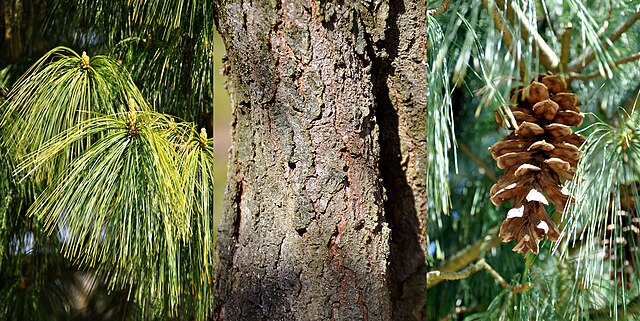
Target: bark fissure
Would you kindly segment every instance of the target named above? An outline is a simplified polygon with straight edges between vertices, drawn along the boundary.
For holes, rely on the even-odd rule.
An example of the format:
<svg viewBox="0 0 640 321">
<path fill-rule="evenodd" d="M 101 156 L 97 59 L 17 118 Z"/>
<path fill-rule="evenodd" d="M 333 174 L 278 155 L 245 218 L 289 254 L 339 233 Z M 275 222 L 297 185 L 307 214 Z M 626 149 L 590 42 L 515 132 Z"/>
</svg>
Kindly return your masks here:
<svg viewBox="0 0 640 321">
<path fill-rule="evenodd" d="M 425 57 L 424 34 L 419 30 L 424 30 L 424 5 L 409 1 L 391 2 L 385 38 L 379 45 L 381 49 L 374 60 L 374 70 L 379 71 L 375 83 L 378 88 L 376 97 L 377 117 L 380 128 L 380 146 L 381 150 L 380 169 L 386 195 L 384 206 L 387 219 L 392 232 L 390 248 L 390 272 L 389 283 L 393 305 L 393 320 L 421 320 L 425 319 L 426 288 L 425 235 L 426 201 L 425 197 L 426 167 L 426 131 L 424 117 L 426 113 L 425 92 L 421 89 L 426 87 L 425 69 L 422 63 Z"/>
</svg>

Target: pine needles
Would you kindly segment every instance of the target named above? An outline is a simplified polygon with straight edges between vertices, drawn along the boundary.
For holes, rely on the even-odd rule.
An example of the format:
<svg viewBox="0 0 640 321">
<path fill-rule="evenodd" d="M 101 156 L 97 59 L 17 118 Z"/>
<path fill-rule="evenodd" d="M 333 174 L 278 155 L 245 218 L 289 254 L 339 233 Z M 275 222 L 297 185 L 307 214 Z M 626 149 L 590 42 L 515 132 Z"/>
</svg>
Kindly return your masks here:
<svg viewBox="0 0 640 321">
<path fill-rule="evenodd" d="M 429 44 L 427 50 L 428 54 L 427 71 L 429 83 L 427 85 L 427 130 L 430 131 L 427 136 L 427 148 L 429 152 L 427 156 L 427 191 L 433 193 L 427 199 L 431 202 L 430 206 L 432 215 L 429 219 L 433 222 L 439 221 L 439 213 L 449 213 L 450 206 L 448 181 L 449 169 L 449 157 L 448 152 L 455 144 L 453 132 L 453 120 L 449 90 L 449 77 L 446 60 L 444 59 L 443 52 L 439 51 L 436 45 L 441 43 L 443 39 L 442 31 L 433 17 L 427 17 L 427 32 Z"/>
<path fill-rule="evenodd" d="M 88 57 L 84 52 L 84 57 L 68 48 L 59 47 L 52 50 L 32 66 L 10 91 L 2 119 L 3 133 L 5 137 L 4 146 L 8 147 L 11 153 L 17 157 L 23 157 L 36 151 L 51 139 L 70 128 L 75 127 L 91 116 L 118 113 L 126 110 L 126 102 L 131 98 L 143 107 L 147 105 L 129 75 L 113 59 L 103 56 Z M 50 181 L 53 173 L 59 173 L 68 167 L 69 162 L 93 141 L 96 137 L 86 137 L 72 145 L 54 161 L 51 162 L 35 176 L 37 181 L 42 182 Z"/>
<path fill-rule="evenodd" d="M 95 270 L 111 289 L 129 288 L 132 297 L 142 308 L 142 314 L 159 310 L 175 316 L 188 306 L 196 306 L 199 318 L 206 318 L 213 308 L 207 297 L 212 294 L 214 257 L 213 244 L 215 239 L 212 220 L 213 176 L 213 140 L 207 137 L 205 130 L 198 132 L 192 124 L 176 121 L 171 117 L 151 111 L 127 72 L 111 59 L 99 56 L 90 58 L 84 52 L 81 56 L 67 48 L 56 48 L 37 63 L 14 88 L 6 104 L 2 130 L 6 132 L 12 155 L 21 160 L 15 172 L 21 179 L 34 178 L 45 188 L 29 208 L 27 215 L 37 218 L 49 236 L 61 241 L 61 253 L 75 264 Z M 0 177 L 12 184 L 11 177 Z M 35 133 L 32 128 L 43 128 Z"/>
<path fill-rule="evenodd" d="M 489 146 L 498 131 L 487 123 L 494 117 L 482 107 L 496 107 L 496 117 L 508 124 L 513 118 L 507 107 L 513 104 L 508 98 L 511 84 L 546 70 L 565 75 L 575 94 L 590 101 L 581 107 L 587 112 L 585 123 L 598 122 L 582 130 L 585 136 L 589 134 L 571 191 L 575 201 L 564 211 L 563 240 L 554 253 L 549 248 L 549 243 L 541 242 L 542 249 L 536 259 L 528 258 L 524 268 L 505 251 L 505 247 L 491 247 L 475 255 L 475 260 L 485 258 L 506 279 L 513 277 L 513 283 L 532 283 L 530 290 L 516 295 L 508 292 L 497 295 L 495 283 L 478 274 L 466 280 L 435 286 L 428 295 L 439 297 L 438 304 L 429 307 L 437 310 L 445 307 L 445 313 L 431 312 L 434 318 L 457 311 L 484 311 L 471 316 L 466 312 L 461 312 L 457 319 L 556 320 L 627 319 L 637 317 L 637 303 L 640 296 L 638 248 L 638 211 L 640 155 L 640 118 L 632 106 L 637 99 L 639 70 L 637 63 L 640 24 L 636 23 L 640 16 L 637 6 L 626 1 L 613 0 L 602 4 L 588 1 L 514 1 L 486 0 L 480 12 L 470 4 L 453 2 L 445 12 L 434 17 L 447 26 L 435 51 L 445 52 L 440 59 L 456 59 L 450 72 L 456 90 L 430 78 L 428 91 L 453 94 L 453 116 L 457 138 L 469 147 L 457 164 L 461 174 L 453 176 L 454 166 L 449 166 L 446 173 L 451 184 L 452 216 L 441 218 L 445 225 L 430 228 L 431 246 L 450 258 L 465 251 L 465 246 L 479 239 L 492 239 L 491 224 L 506 215 L 506 209 L 498 208 L 493 211 L 470 197 L 477 185 L 490 184 L 478 169 L 484 161 L 483 148 Z M 445 122 L 436 123 L 437 118 L 429 118 L 431 141 L 447 142 L 442 134 Z M 440 101 L 430 102 L 431 114 L 445 110 Z M 428 172 L 427 183 L 436 181 L 443 172 Z M 441 201 L 430 198 L 441 194 L 435 192 L 427 197 L 429 203 Z M 430 145 L 429 153 L 442 150 Z"/>
</svg>

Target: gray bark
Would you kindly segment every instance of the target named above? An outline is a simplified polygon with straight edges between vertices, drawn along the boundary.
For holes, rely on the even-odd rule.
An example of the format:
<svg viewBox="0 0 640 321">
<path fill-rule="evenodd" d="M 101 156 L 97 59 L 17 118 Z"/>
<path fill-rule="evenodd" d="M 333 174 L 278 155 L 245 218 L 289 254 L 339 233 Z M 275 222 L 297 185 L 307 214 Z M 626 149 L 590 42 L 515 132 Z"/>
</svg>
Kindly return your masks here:
<svg viewBox="0 0 640 321">
<path fill-rule="evenodd" d="M 424 237 L 426 156 L 424 38 L 424 5 L 391 1 L 314 1 L 218 0 L 216 4 L 216 22 L 227 47 L 229 79 L 227 85 L 232 101 L 234 116 L 225 209 L 218 231 L 216 285 L 216 319 L 221 320 L 420 320 L 424 318 L 425 286 Z"/>
</svg>

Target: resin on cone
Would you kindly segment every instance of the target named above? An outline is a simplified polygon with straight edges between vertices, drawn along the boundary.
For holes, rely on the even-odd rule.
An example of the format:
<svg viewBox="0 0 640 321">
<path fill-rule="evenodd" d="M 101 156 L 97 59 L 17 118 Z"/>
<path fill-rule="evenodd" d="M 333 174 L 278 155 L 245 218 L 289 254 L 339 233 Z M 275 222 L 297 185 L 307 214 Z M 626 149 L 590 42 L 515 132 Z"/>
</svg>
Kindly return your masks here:
<svg viewBox="0 0 640 321">
<path fill-rule="evenodd" d="M 546 206 L 553 204 L 558 212 L 564 209 L 568 199 L 568 191 L 562 186 L 562 179 L 568 180 L 572 179 L 581 153 L 579 147 L 586 141 L 584 136 L 574 133 L 571 127 L 580 125 L 584 117 L 579 108 L 580 100 L 573 94 L 567 92 L 566 83 L 562 77 L 548 73 L 539 75 L 529 85 L 513 88 L 511 100 L 516 105 L 509 107 L 515 119 L 516 127 L 496 115 L 496 119 L 501 126 L 512 131 L 510 135 L 488 148 L 499 167 L 505 172 L 492 187 L 490 193 L 492 203 L 497 206 L 513 199 L 512 206 L 501 226 L 499 235 L 505 243 L 515 239 L 519 243 L 512 249 L 524 255 L 530 251 L 537 254 L 539 241 L 545 237 L 555 241 L 560 236 L 557 227 L 547 214 Z"/>
</svg>

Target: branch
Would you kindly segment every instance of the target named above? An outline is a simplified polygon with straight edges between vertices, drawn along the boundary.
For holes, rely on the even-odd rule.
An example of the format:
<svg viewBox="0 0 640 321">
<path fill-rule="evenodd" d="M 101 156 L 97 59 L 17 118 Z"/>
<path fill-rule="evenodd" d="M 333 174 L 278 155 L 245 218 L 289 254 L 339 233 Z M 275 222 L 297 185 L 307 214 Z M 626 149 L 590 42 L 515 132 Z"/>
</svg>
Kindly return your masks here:
<svg viewBox="0 0 640 321">
<path fill-rule="evenodd" d="M 440 6 L 435 9 L 431 9 L 427 10 L 427 15 L 431 16 L 435 16 L 435 15 L 444 13 L 444 12 L 448 7 L 450 3 L 450 0 L 444 0 L 441 4 Z"/>
<path fill-rule="evenodd" d="M 587 75 L 572 72 L 568 75 L 571 80 L 587 80 L 599 77 L 600 76 L 604 76 L 599 72 L 601 71 L 597 71 L 590 74 L 585 74 Z M 615 61 L 609 65 L 610 68 L 614 68 L 620 65 L 632 62 L 640 59 L 640 52 L 625 58 Z"/>
<path fill-rule="evenodd" d="M 539 61 L 547 70 L 554 71 L 558 69 L 560 60 L 555 52 L 546 42 L 533 26 L 532 26 L 526 22 L 526 17 L 524 13 L 520 8 L 514 6 L 514 9 L 519 18 L 522 30 L 525 30 L 533 35 L 533 39 L 534 41 L 532 45 L 534 51 L 539 50 Z M 529 39 L 522 36 L 524 42 L 527 43 Z M 511 7 L 512 5 L 510 2 L 509 4 Z"/>
<path fill-rule="evenodd" d="M 450 259 L 439 266 L 439 272 L 448 272 L 457 271 L 468 265 L 479 257 L 483 256 L 487 251 L 500 244 L 501 244 L 501 240 L 497 234 L 499 227 L 497 226 L 488 231 L 486 235 L 481 239 L 452 256 Z M 427 289 L 432 287 L 441 282 L 443 280 L 434 280 L 431 282 L 427 282 Z"/>
<path fill-rule="evenodd" d="M 493 181 L 497 181 L 497 175 L 471 150 L 469 148 L 466 144 L 459 142 L 458 143 L 458 147 L 477 165 L 482 168 L 487 176 Z"/>
<path fill-rule="evenodd" d="M 454 272 L 443 272 L 438 270 L 432 271 L 427 273 L 427 288 L 431 288 L 433 283 L 438 283 L 443 280 L 456 280 L 465 279 L 483 269 L 487 271 L 504 289 L 508 289 L 515 293 L 523 292 L 528 290 L 533 286 L 529 283 L 519 284 L 512 286 L 504 280 L 504 278 L 487 263 L 483 257 L 474 264 L 462 270 Z"/>
<path fill-rule="evenodd" d="M 464 279 L 477 272 L 483 269 L 486 263 L 483 258 L 479 260 L 479 261 L 472 265 L 462 270 L 455 272 L 444 272 L 437 270 L 428 272 L 426 277 L 427 281 L 427 287 L 429 288 L 430 285 L 437 280 L 437 281 L 446 280 L 457 280 Z"/>
<path fill-rule="evenodd" d="M 609 8 L 607 16 L 603 23 L 603 24 L 600 29 L 596 32 L 598 38 L 602 36 L 607 29 L 609 25 L 609 21 L 610 21 L 613 14 L 614 8 L 612 1 L 613 0 L 609 0 Z"/>
<path fill-rule="evenodd" d="M 634 24 L 640 17 L 640 9 L 630 17 L 615 30 L 614 33 L 602 42 L 600 43 L 599 47 L 603 51 L 609 48 L 615 40 L 616 40 Z M 581 71 L 595 59 L 596 54 L 593 48 L 588 48 L 583 55 L 577 58 L 577 60 L 570 64 L 568 71 L 579 73 Z"/>
<path fill-rule="evenodd" d="M 510 289 L 512 288 L 509 284 L 509 283 L 504 280 L 501 275 L 490 266 L 484 259 L 480 259 L 479 262 L 480 264 L 481 262 L 485 270 L 495 279 L 496 279 L 501 286 L 506 289 Z"/>
<path fill-rule="evenodd" d="M 565 28 L 561 36 L 561 48 L 560 65 L 561 71 L 566 73 L 568 70 L 568 64 L 570 52 L 570 46 L 572 31 L 572 25 L 570 22 Z"/>
<path fill-rule="evenodd" d="M 518 16 L 520 28 L 520 37 L 525 43 L 529 43 L 529 34 L 533 35 L 533 40 L 532 47 L 534 51 L 538 50 L 540 63 L 548 70 L 554 71 L 558 69 L 560 61 L 560 59 L 552 48 L 551 48 L 537 31 L 535 27 L 527 23 L 525 15 L 519 7 L 513 5 L 512 1 L 508 1 L 505 6 L 504 0 L 495 0 L 495 5 L 489 10 L 490 7 L 487 0 L 482 0 L 488 11 L 494 10 L 491 12 L 495 23 L 496 17 L 500 19 L 502 24 L 499 27 L 496 21 L 496 27 L 500 30 L 505 23 L 498 7 L 506 9 L 506 15 L 507 19 L 511 25 L 515 25 L 515 16 Z M 511 38 L 508 44 L 505 38 L 505 43 L 510 46 L 514 36 L 510 33 Z M 498 17 L 494 12 L 497 12 Z"/>
<path fill-rule="evenodd" d="M 498 31 L 500 31 L 503 40 L 507 48 L 511 50 L 513 41 L 513 36 L 502 16 L 501 12 L 495 4 L 496 3 L 489 4 L 488 0 L 483 0 L 483 4 L 487 11 L 492 17 L 495 26 Z M 519 63 L 520 73 L 520 77 L 524 82 L 526 78 L 526 66 L 523 60 L 518 58 L 517 54 L 512 54 L 517 63 Z"/>
</svg>

